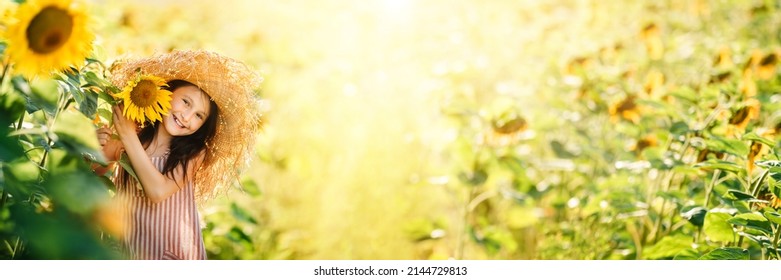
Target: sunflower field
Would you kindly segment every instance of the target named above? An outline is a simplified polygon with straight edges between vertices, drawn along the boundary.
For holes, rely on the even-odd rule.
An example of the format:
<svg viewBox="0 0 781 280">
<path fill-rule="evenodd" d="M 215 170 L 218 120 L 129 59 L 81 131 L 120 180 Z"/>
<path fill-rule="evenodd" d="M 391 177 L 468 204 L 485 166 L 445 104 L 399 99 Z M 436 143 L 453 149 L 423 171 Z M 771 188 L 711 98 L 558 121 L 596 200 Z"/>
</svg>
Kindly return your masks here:
<svg viewBox="0 0 781 280">
<path fill-rule="evenodd" d="M 121 89 L 109 82 L 110 66 L 118 59 L 186 49 L 208 49 L 244 61 L 265 78 L 257 93 L 264 119 L 251 166 L 228 194 L 207 202 L 200 209 L 205 244 L 209 259 L 449 259 L 642 260 L 781 259 L 781 73 L 781 2 L 769 0 L 615 1 L 579 0 L 529 1 L 294 0 L 288 1 L 154 1 L 0 0 L 0 240 L 0 259 L 117 259 L 115 234 L 123 229 L 108 207 L 115 188 L 107 176 L 96 175 L 91 168 L 108 164 L 101 154 L 95 130 L 111 122 L 111 105 Z"/>
</svg>

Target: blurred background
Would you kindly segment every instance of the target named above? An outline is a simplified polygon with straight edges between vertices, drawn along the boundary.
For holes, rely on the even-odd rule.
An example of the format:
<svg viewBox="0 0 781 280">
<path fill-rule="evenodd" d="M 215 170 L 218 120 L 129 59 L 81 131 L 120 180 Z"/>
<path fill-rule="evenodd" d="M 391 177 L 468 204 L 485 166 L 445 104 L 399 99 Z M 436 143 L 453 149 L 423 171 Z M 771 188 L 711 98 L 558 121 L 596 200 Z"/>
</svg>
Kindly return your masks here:
<svg viewBox="0 0 781 280">
<path fill-rule="evenodd" d="M 755 160 L 775 160 L 775 133 L 779 117 L 774 112 L 778 98 L 779 1 L 675 1 L 518 0 L 477 1 L 459 0 L 279 1 L 140 1 L 94 0 L 89 10 L 96 20 L 95 58 L 108 63 L 123 55 L 141 56 L 177 49 L 208 49 L 245 61 L 265 77 L 260 91 L 264 122 L 251 167 L 244 173 L 243 186 L 201 208 L 207 252 L 212 259 L 663 259 L 701 258 L 727 252 L 731 258 L 777 258 L 778 230 L 773 208 L 748 187 L 766 185 L 772 198 L 774 181 L 755 181 L 765 169 L 753 166 Z M 742 190 L 758 202 L 727 195 Z M 727 220 L 746 213 L 760 215 L 757 219 Z M 764 153 L 749 154 L 759 142 L 765 143 Z M 765 231 L 748 232 L 749 222 Z M 762 108 L 750 106 L 752 98 L 760 101 Z"/>
</svg>

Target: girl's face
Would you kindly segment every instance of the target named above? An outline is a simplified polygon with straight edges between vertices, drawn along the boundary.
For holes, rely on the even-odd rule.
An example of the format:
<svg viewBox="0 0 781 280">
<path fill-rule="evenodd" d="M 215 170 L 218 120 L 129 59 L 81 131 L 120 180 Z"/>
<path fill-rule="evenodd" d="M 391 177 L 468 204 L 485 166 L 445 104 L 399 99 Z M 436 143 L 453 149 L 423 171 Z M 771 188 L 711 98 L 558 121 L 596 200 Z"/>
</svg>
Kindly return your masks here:
<svg viewBox="0 0 781 280">
<path fill-rule="evenodd" d="M 183 136 L 190 135 L 197 131 L 204 123 L 210 113 L 210 108 L 209 97 L 197 87 L 190 85 L 177 88 L 172 93 L 171 109 L 168 115 L 163 118 L 162 124 L 166 131 L 172 136 Z"/>
</svg>

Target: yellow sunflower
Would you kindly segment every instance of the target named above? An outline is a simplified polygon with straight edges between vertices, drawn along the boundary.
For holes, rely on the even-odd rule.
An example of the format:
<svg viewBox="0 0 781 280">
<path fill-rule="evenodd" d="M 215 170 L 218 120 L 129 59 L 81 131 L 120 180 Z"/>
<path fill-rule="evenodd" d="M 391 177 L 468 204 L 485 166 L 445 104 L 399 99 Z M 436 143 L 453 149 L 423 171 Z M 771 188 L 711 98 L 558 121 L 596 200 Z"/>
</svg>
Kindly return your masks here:
<svg viewBox="0 0 781 280">
<path fill-rule="evenodd" d="M 639 123 L 642 114 L 643 108 L 636 103 L 636 96 L 630 95 L 623 100 L 612 105 L 609 109 L 610 119 L 613 123 L 617 123 L 621 118 L 625 119 L 635 124 Z"/>
<path fill-rule="evenodd" d="M 10 23 L 13 15 L 16 9 L 17 4 L 15 2 L 8 0 L 0 0 L 0 38 L 4 38 L 4 34 L 7 27 Z"/>
<path fill-rule="evenodd" d="M 114 97 L 121 99 L 124 105 L 123 114 L 130 119 L 142 125 L 146 123 L 147 121 L 153 123 L 162 119 L 162 115 L 167 115 L 171 107 L 171 92 L 160 87 L 166 86 L 166 82 L 161 78 L 150 75 L 141 75 L 137 78 L 129 81 L 127 86 L 118 94 Z"/>
<path fill-rule="evenodd" d="M 92 42 L 95 36 L 87 27 L 89 19 L 82 5 L 71 0 L 30 0 L 18 6 L 13 21 L 8 28 L 7 33 L 8 47 L 7 52 L 14 65 L 15 70 L 29 78 L 39 75 L 48 75 L 53 71 L 66 69 L 70 66 L 81 64 L 92 50 Z"/>
</svg>

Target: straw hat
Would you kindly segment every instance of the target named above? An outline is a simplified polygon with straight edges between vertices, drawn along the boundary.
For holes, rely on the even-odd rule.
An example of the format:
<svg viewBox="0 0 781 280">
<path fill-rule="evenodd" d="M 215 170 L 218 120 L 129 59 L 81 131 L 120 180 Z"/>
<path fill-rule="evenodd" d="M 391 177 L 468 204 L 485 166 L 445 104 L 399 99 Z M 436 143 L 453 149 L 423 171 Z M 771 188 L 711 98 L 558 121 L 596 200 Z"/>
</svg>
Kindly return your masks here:
<svg viewBox="0 0 781 280">
<path fill-rule="evenodd" d="M 146 58 L 117 60 L 110 68 L 111 75 L 110 80 L 116 86 L 121 88 L 127 84 L 128 80 L 135 78 L 139 70 L 144 74 L 157 76 L 167 81 L 176 80 L 184 80 L 196 85 L 205 91 L 216 103 L 219 109 L 218 128 L 215 136 L 207 145 L 207 157 L 195 176 L 195 195 L 197 200 L 204 200 L 213 197 L 238 179 L 239 172 L 247 166 L 253 152 L 257 131 L 260 126 L 260 113 L 254 90 L 259 88 L 262 78 L 246 65 L 238 61 L 213 52 L 198 50 L 192 51 L 175 51 Z"/>
</svg>

